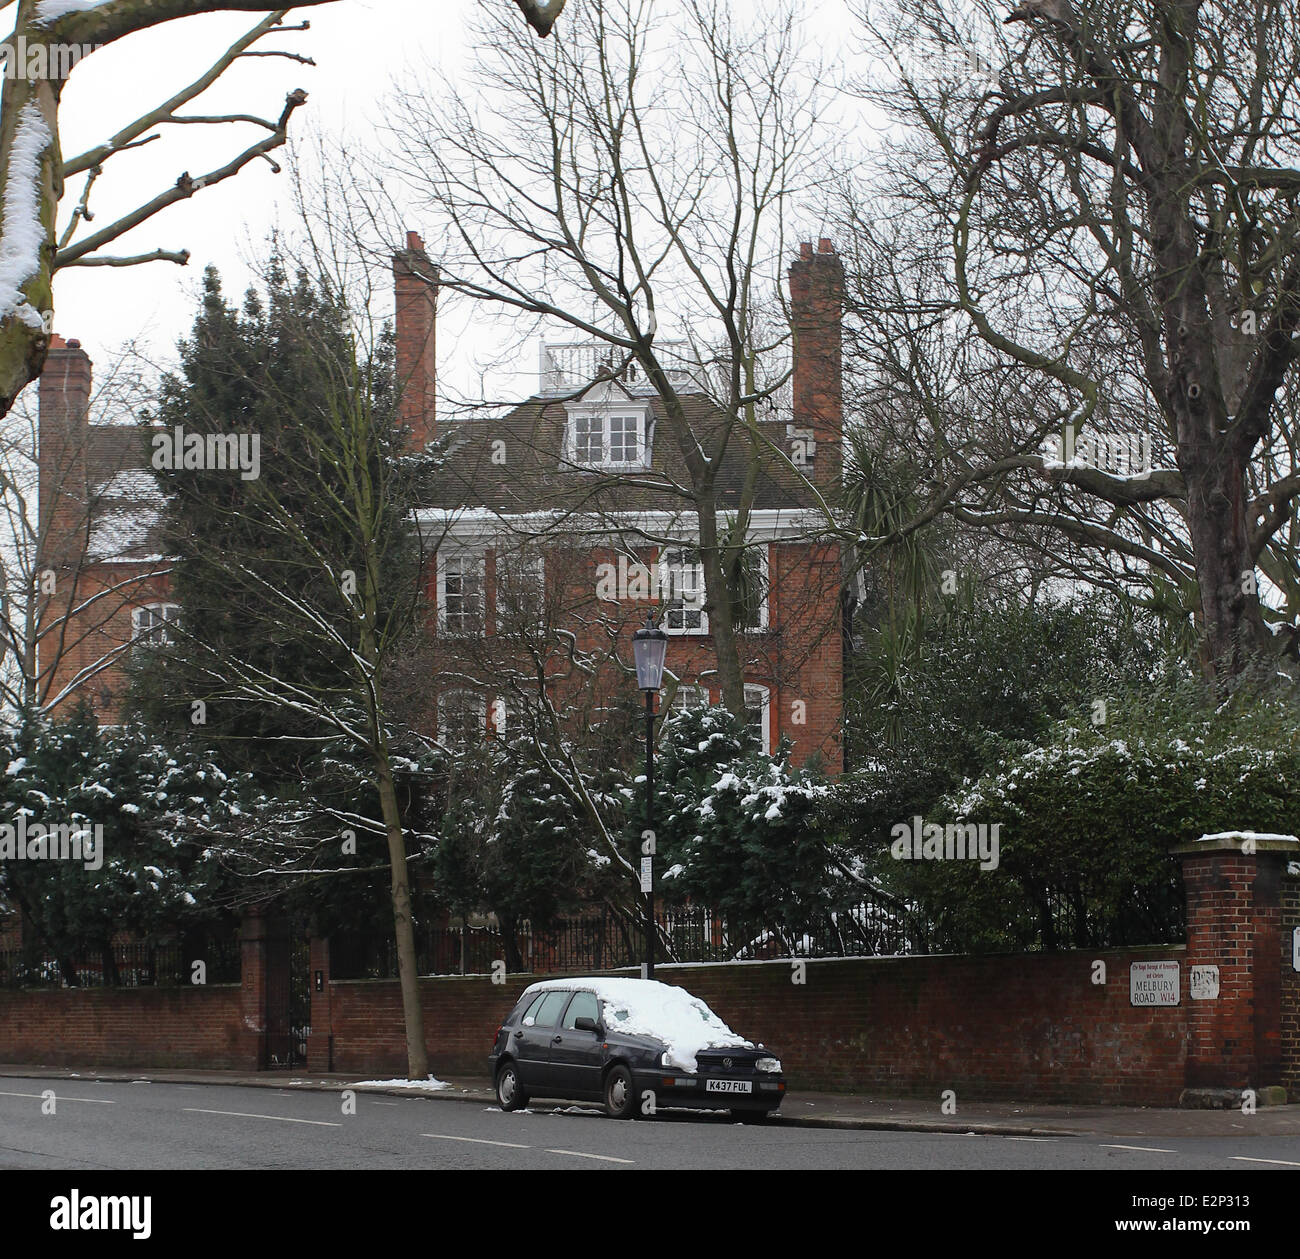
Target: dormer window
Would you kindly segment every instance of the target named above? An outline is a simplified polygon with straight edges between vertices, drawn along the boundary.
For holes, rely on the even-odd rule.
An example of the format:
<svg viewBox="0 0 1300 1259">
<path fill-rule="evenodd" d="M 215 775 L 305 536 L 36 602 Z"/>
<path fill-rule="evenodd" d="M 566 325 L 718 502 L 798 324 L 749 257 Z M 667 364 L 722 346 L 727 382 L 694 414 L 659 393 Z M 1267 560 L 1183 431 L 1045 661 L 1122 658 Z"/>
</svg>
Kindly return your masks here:
<svg viewBox="0 0 1300 1259">
<path fill-rule="evenodd" d="M 598 465 L 603 464 L 605 457 L 604 432 L 604 417 L 600 415 L 579 415 L 574 417 L 573 439 L 574 461 L 581 464 Z"/>
<path fill-rule="evenodd" d="M 566 406 L 568 418 L 563 462 L 562 466 L 616 471 L 649 468 L 651 461 L 652 426 L 649 400 L 630 398 L 625 391 L 612 382 L 604 382 L 587 393 L 582 400 Z"/>
<path fill-rule="evenodd" d="M 641 417 L 634 415 L 614 415 L 609 417 L 610 437 L 609 462 L 613 464 L 633 464 L 642 462 L 642 454 Z"/>
</svg>

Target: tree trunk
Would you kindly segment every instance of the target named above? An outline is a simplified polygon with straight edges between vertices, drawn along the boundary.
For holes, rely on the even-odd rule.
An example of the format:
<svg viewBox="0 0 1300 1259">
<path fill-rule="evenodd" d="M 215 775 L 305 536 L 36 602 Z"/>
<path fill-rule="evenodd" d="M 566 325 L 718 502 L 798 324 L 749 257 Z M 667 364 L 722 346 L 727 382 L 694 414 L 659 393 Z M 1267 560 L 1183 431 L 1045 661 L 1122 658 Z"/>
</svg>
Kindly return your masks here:
<svg viewBox="0 0 1300 1259">
<path fill-rule="evenodd" d="M 381 806 L 386 831 L 390 861 L 395 935 L 407 1044 L 409 1078 L 420 1081 L 428 1077 L 429 1068 L 424 1029 L 423 1013 L 417 979 L 417 964 L 404 836 L 391 768 L 384 750 L 380 749 L 375 757 Z"/>
<path fill-rule="evenodd" d="M 711 503 L 697 505 L 700 539 L 700 552 L 705 582 L 705 610 L 717 664 L 717 670 L 723 704 L 741 721 L 745 721 L 744 682 L 732 609 L 733 604 L 730 588 L 724 573 L 719 545 L 716 507 Z"/>
<path fill-rule="evenodd" d="M 1179 461 L 1187 486 L 1187 518 L 1195 558 L 1205 638 L 1213 672 L 1221 682 L 1240 673 L 1268 648 L 1270 635 L 1265 627 L 1256 588 L 1255 565 L 1249 549 L 1245 469 L 1232 453 L 1229 443 L 1221 438 L 1212 445 L 1180 443 Z"/>
</svg>

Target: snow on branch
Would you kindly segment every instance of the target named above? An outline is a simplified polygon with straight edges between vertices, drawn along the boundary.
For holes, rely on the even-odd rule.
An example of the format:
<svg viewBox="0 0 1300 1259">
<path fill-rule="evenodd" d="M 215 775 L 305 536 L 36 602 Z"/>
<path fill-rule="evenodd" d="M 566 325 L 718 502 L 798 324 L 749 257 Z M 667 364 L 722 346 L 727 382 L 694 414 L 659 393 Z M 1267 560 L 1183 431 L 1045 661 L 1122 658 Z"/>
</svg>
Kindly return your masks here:
<svg viewBox="0 0 1300 1259">
<path fill-rule="evenodd" d="M 29 100 L 20 113 L 10 151 L 7 177 L 5 185 L 3 218 L 0 222 L 0 320 L 14 315 L 30 328 L 43 329 L 42 314 L 31 307 L 22 291 L 23 285 L 39 273 L 40 251 L 45 241 L 45 232 L 40 217 L 40 174 L 41 154 L 52 144 L 53 136 L 37 105 Z"/>
</svg>

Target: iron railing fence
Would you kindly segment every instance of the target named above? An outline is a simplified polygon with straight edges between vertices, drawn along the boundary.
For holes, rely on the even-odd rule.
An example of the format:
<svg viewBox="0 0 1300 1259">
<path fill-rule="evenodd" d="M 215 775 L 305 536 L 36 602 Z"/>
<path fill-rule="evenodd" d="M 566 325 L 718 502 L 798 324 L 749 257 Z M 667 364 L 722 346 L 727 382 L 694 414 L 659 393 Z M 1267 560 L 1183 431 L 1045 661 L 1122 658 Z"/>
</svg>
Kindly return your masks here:
<svg viewBox="0 0 1300 1259">
<path fill-rule="evenodd" d="M 236 937 L 210 939 L 200 948 L 185 947 L 180 941 L 118 943 L 101 948 L 67 953 L 51 953 L 27 948 L 0 950 L 0 988 L 124 988 L 193 986 L 200 980 L 209 985 L 241 982 L 240 949 Z M 204 962 L 204 972 L 197 972 L 195 962 Z"/>
<path fill-rule="evenodd" d="M 873 901 L 826 912 L 813 922 L 795 927 L 780 923 L 744 920 L 702 907 L 674 908 L 656 914 L 656 958 L 664 962 L 721 962 L 792 957 L 844 957 L 910 954 L 926 951 L 923 941 L 905 913 Z M 637 915 L 605 905 L 537 927 L 523 920 L 508 934 L 501 926 L 416 927 L 416 964 L 420 975 L 484 974 L 503 961 L 508 971 L 532 973 L 615 969 L 639 965 L 644 955 L 644 924 Z M 330 937 L 330 970 L 334 979 L 390 979 L 398 976 L 395 941 L 388 934 L 345 932 Z"/>
</svg>

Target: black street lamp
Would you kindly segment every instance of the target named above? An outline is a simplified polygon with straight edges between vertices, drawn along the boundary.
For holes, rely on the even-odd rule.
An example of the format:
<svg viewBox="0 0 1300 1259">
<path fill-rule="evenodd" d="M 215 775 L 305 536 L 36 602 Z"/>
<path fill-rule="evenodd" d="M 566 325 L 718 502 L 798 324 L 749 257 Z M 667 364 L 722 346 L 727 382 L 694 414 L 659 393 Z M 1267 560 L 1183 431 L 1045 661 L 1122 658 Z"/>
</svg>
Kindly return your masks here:
<svg viewBox="0 0 1300 1259">
<path fill-rule="evenodd" d="M 638 686 L 645 693 L 646 715 L 646 822 L 648 854 L 643 844 L 641 855 L 641 889 L 645 898 L 645 952 L 646 978 L 654 978 L 654 932 L 653 856 L 655 851 L 653 805 L 654 780 L 653 773 L 654 761 L 653 729 L 654 719 L 654 697 L 661 685 L 668 637 L 664 631 L 653 624 L 651 614 L 648 610 L 645 627 L 633 633 L 633 648 Z"/>
</svg>

